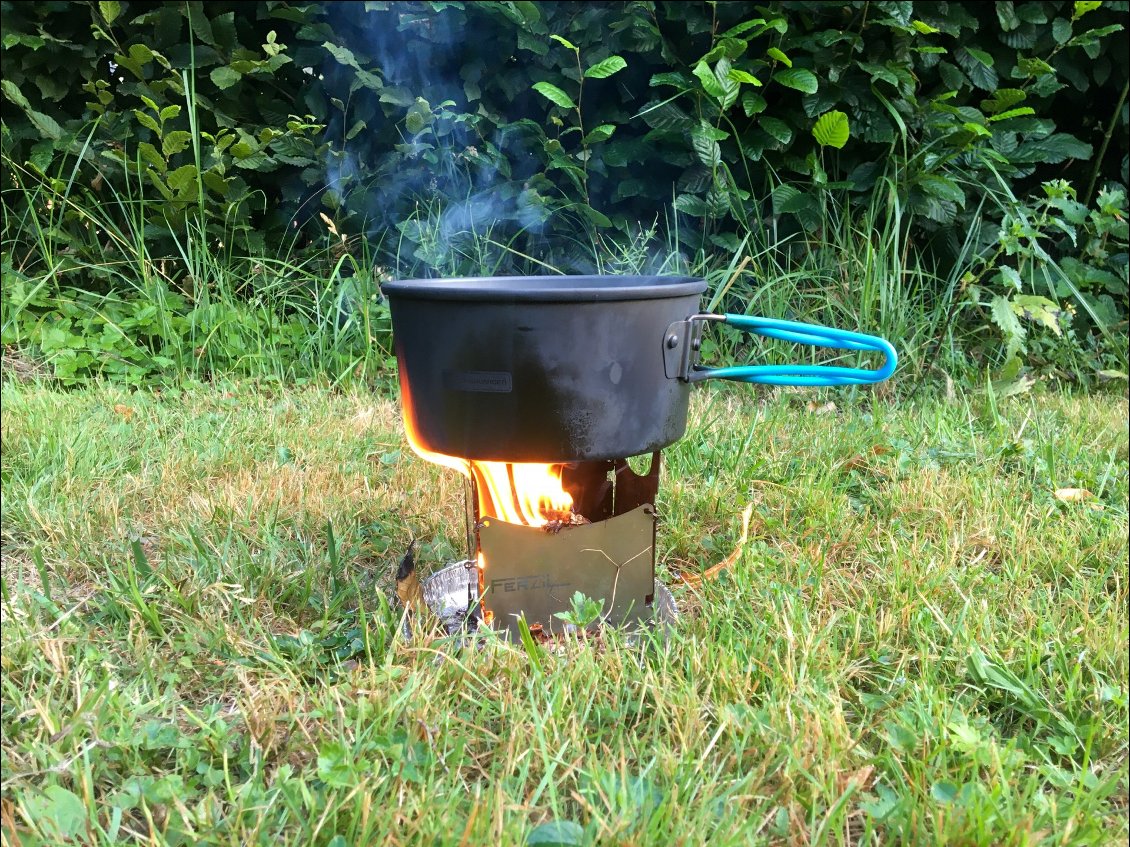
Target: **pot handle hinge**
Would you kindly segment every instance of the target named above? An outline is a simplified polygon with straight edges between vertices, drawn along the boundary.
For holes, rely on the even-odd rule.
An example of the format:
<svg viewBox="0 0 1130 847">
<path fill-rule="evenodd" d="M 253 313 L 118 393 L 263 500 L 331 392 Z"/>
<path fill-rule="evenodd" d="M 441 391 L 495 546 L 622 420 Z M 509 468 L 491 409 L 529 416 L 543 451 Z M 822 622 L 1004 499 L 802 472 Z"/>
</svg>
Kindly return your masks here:
<svg viewBox="0 0 1130 847">
<path fill-rule="evenodd" d="M 663 346 L 664 366 L 666 378 L 691 381 L 697 364 L 704 326 L 707 321 L 725 321 L 725 315 L 709 314 L 696 314 L 682 320 L 671 323 L 664 334 Z"/>
</svg>

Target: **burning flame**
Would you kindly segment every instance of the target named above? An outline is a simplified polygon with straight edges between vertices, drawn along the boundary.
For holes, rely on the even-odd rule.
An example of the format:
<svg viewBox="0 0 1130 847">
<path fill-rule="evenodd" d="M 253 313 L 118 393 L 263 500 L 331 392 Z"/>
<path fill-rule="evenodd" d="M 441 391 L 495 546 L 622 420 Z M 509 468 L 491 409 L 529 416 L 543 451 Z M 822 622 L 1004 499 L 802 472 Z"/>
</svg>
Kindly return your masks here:
<svg viewBox="0 0 1130 847">
<path fill-rule="evenodd" d="M 474 481 L 478 497 L 479 517 L 495 517 L 509 523 L 539 527 L 553 520 L 566 520 L 572 511 L 573 499 L 560 482 L 563 466 L 559 464 L 525 463 L 468 460 L 431 451 L 424 446 L 413 424 L 412 401 L 406 382 L 402 377 L 401 386 L 404 425 L 410 448 L 423 459 L 455 470 Z"/>
</svg>

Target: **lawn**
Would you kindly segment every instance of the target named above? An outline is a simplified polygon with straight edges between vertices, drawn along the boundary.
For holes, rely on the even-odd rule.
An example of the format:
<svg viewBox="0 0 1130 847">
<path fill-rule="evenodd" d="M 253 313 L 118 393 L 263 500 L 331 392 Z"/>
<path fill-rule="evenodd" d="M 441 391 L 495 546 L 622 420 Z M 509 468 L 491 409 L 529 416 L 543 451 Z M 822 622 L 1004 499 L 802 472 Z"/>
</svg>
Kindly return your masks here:
<svg viewBox="0 0 1130 847">
<path fill-rule="evenodd" d="M 2 819 L 4 844 L 302 845 L 535 844 L 1125 844 L 1128 782 L 1128 406 L 1124 396 L 1036 393 L 1005 399 L 984 390 L 898 402 L 862 391 L 797 393 L 723 386 L 696 393 L 688 436 L 666 452 L 659 506 L 661 572 L 683 609 L 677 628 L 633 643 L 615 632 L 533 655 L 493 638 L 462 649 L 432 631 L 404 638 L 389 586 L 392 568 L 414 536 L 422 569 L 461 558 L 462 482 L 407 450 L 391 385 L 369 394 L 234 384 L 145 393 L 100 386 L 70 391 L 10 380 L 3 385 Z M 745 507 L 752 507 L 749 537 L 732 567 L 693 589 L 678 574 L 702 572 L 735 550 Z"/>
</svg>

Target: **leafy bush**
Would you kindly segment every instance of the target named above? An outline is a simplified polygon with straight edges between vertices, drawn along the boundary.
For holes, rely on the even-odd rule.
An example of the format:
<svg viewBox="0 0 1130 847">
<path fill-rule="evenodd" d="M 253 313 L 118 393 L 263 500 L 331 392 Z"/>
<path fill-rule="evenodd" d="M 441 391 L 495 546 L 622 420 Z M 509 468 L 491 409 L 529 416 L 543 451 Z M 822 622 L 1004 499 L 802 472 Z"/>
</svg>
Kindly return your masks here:
<svg viewBox="0 0 1130 847">
<path fill-rule="evenodd" d="M 1018 375 L 1022 363 L 1018 354 L 1030 353 L 1035 364 L 1054 371 L 1076 358 L 1076 351 L 1100 351 L 1103 336 L 1111 341 L 1105 375 L 1125 377 L 1125 352 L 1120 360 L 1115 354 L 1119 347 L 1125 350 L 1124 327 L 1121 339 L 1115 337 L 1112 329 L 1127 312 L 1130 281 L 1126 192 L 1121 189 L 1100 191 L 1093 210 L 1078 202 L 1075 190 L 1064 181 L 1045 182 L 1042 197 L 1030 204 L 1017 204 L 1009 213 L 999 231 L 998 248 L 976 275 L 970 274 L 966 281 L 967 301 L 982 310 L 1004 339 L 1005 374 L 1011 378 Z M 1065 300 L 1079 304 L 1061 306 Z M 1063 257 L 1057 264 L 1054 255 Z"/>
<path fill-rule="evenodd" d="M 72 289 L 130 299 L 137 273 L 184 298 L 184 315 L 226 274 L 243 279 L 231 292 L 252 301 L 263 278 L 249 270 L 265 256 L 329 276 L 344 255 L 406 275 L 603 270 L 652 266 L 681 253 L 698 266 L 778 249 L 819 251 L 862 209 L 906 261 L 917 256 L 941 284 L 916 287 L 913 295 L 932 308 L 963 301 L 945 280 L 976 272 L 996 253 L 998 225 L 1023 213 L 1014 201 L 1051 179 L 1069 179 L 1086 207 L 1109 181 L 1126 180 L 1128 58 L 1122 31 L 1130 4 L 1045 0 L 1023 3 L 779 2 L 757 7 L 737 3 L 371 2 L 360 4 L 107 2 L 0 4 L 4 62 L 2 131 L 5 273 L 18 272 L 53 297 Z M 1088 285 L 1054 283 L 1054 303 L 1071 296 L 1096 325 L 1117 326 L 1127 313 L 1116 296 L 1114 318 L 1078 298 Z M 1060 238 L 1052 244 L 1053 270 L 1071 277 L 1077 247 Z M 11 337 L 22 307 L 5 294 L 5 337 Z M 977 283 L 992 297 L 1010 293 L 996 273 Z M 671 247 L 635 249 L 655 226 Z"/>
</svg>

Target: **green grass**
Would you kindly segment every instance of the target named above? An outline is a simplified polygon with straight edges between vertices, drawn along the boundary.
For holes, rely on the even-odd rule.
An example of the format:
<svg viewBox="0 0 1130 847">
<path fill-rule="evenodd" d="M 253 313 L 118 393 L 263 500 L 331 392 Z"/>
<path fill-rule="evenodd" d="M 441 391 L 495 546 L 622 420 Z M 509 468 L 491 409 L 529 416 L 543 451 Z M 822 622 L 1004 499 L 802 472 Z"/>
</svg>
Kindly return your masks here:
<svg viewBox="0 0 1130 847">
<path fill-rule="evenodd" d="M 458 650 L 432 634 L 405 641 L 386 595 L 391 569 L 413 534 L 429 567 L 460 555 L 462 483 L 409 453 L 392 401 L 364 394 L 230 384 L 142 394 L 99 385 L 71 392 L 8 381 L 3 388 L 2 828 L 10 844 L 271 844 L 518 844 L 546 821 L 576 821 L 588 843 L 635 845 L 790 843 L 1123 844 L 1127 835 L 1127 401 L 1120 397 L 1036 393 L 1008 400 L 970 394 L 900 406 L 862 392 L 821 395 L 722 387 L 696 393 L 689 435 L 665 453 L 659 558 L 685 614 L 669 637 L 633 647 L 616 634 L 531 661 L 520 645 Z M 703 570 L 732 551 L 746 505 L 753 508 L 749 539 L 735 565 L 698 590 L 678 586 L 677 572 Z M 1061 503 L 1055 490 L 1088 488 L 1091 499 Z"/>
</svg>

